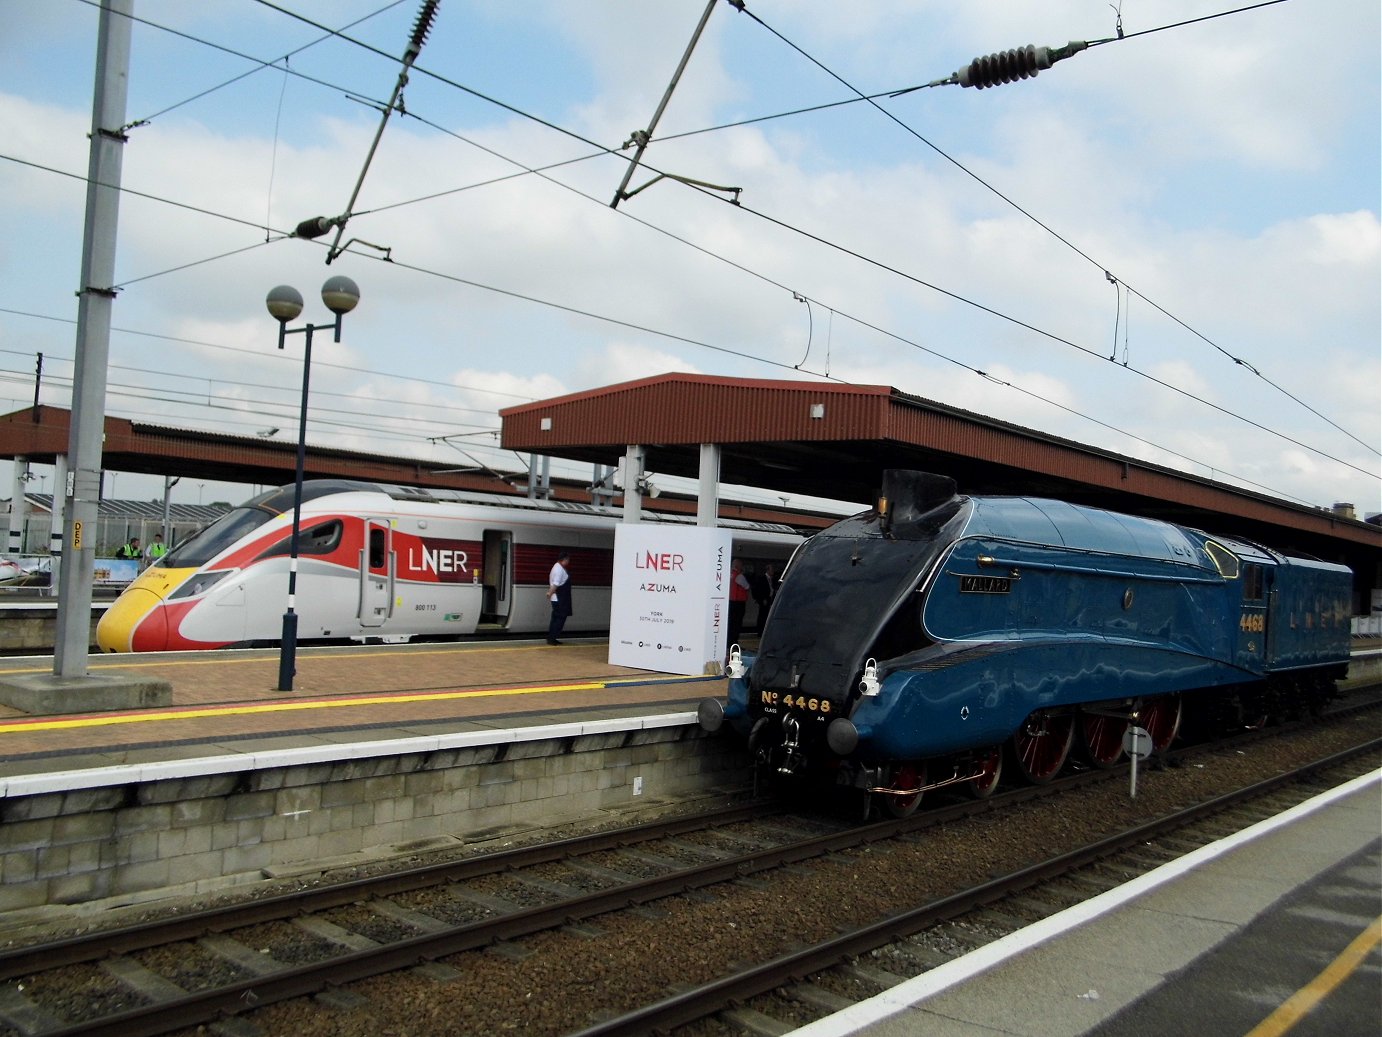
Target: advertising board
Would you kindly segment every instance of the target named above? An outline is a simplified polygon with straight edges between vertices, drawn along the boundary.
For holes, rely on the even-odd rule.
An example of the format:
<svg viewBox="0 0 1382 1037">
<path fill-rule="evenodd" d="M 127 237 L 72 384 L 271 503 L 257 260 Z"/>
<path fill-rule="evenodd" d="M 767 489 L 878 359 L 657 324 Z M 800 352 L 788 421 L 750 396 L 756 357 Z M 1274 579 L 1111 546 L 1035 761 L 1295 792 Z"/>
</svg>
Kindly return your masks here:
<svg viewBox="0 0 1382 1037">
<path fill-rule="evenodd" d="M 626 523 L 616 529 L 610 625 L 609 663 L 689 676 L 705 673 L 713 663 L 716 672 L 725 655 L 732 538 L 728 531 L 707 527 L 671 527 L 662 524 Z"/>
</svg>

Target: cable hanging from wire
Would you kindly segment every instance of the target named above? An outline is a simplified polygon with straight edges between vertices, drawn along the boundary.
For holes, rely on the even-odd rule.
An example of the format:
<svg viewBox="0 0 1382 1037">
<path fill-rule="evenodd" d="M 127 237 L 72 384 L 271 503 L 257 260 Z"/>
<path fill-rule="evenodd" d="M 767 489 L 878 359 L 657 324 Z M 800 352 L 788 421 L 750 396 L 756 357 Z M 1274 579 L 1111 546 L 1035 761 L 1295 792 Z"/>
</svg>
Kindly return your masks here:
<svg viewBox="0 0 1382 1037">
<path fill-rule="evenodd" d="M 1127 40 L 1157 32 L 1275 5 L 1286 0 L 1265 0 L 1254 5 L 1139 32 L 1089 41 L 1073 41 L 1060 48 L 1027 47 L 979 58 L 950 76 L 924 84 L 930 86 L 956 84 L 983 88 L 1028 78 L 1058 61 L 1093 47 Z M 725 0 L 734 8 L 747 15 L 758 25 L 851 91 L 878 111 L 1089 263 L 1106 272 L 1107 268 L 1025 208 L 974 173 L 916 130 L 749 10 L 744 0 Z M 1382 456 L 1382 449 L 1349 431 L 1291 392 L 1269 378 L 1253 365 L 1226 350 L 1146 296 L 1122 281 L 1125 293 L 1135 294 L 1164 315 L 1232 361 L 1258 377 L 1272 388 L 1377 456 Z M 915 87 L 889 96 L 898 96 L 922 87 Z"/>
<path fill-rule="evenodd" d="M 1042 336 L 1093 356 L 1098 354 L 1089 348 L 1008 315 L 976 301 L 960 295 L 853 251 L 805 230 L 791 225 L 747 206 L 739 207 L 767 221 L 865 262 L 931 289 L 966 304 Z M 640 330 L 715 351 L 749 359 L 790 370 L 798 370 L 784 363 L 703 342 L 683 336 L 648 328 L 606 316 L 555 303 L 514 291 L 500 288 L 400 262 L 399 267 L 430 273 L 457 282 L 505 295 L 534 302 L 561 310 L 608 321 L 615 324 Z M 1128 367 L 1136 374 L 1141 377 L 1221 413 L 1234 418 L 1317 455 L 1345 466 L 1373 478 L 1377 477 L 1375 473 L 1369 472 L 1317 448 L 1309 446 L 1275 429 L 1270 428 L 1207 400 L 1137 369 Z M 726 259 L 733 266 L 766 280 L 771 280 L 742 265 Z M 719 257 L 714 253 L 699 246 L 693 246 L 708 255 Z M 590 197 L 572 188 L 568 188 L 582 197 Z M 829 380 L 840 382 L 845 380 L 826 376 Z M 719 200 L 724 201 L 719 196 L 709 195 Z M 235 222 L 247 222 L 228 217 Z"/>
<path fill-rule="evenodd" d="M 728 260 L 723 260 L 726 261 L 730 261 L 730 263 L 736 267 L 741 268 L 741 270 L 747 270 L 749 269 L 741 266 L 743 265 L 739 264 L 732 264 L 732 261 Z M 1319 452 L 1317 451 L 1313 451 L 1313 448 L 1305 447 L 1305 444 L 1295 444 L 1297 445 L 1301 445 L 1307 449 L 1312 449 L 1312 452 Z M 1231 412 L 1227 412 L 1225 413 L 1230 413 L 1231 416 L 1236 416 L 1236 418 L 1241 418 L 1241 416 L 1235 415 L 1231 415 Z M 1000 314 L 998 314 L 1002 316 L 1000 317 L 1005 317 L 1006 319 L 1006 315 Z M 553 183 L 560 183 L 560 181 L 553 181 Z M 1074 346 L 1074 343 L 1068 343 L 1066 344 L 1071 344 L 1071 346 Z M 1088 418 L 1088 415 L 1083 415 L 1081 415 L 1086 417 L 1084 418 Z M 655 230 L 659 230 L 659 228 L 655 228 Z M 965 301 L 971 301 L 969 300 L 962 300 Z M 640 223 L 643 223 L 643 221 L 640 221 Z M 707 253 L 710 254 L 715 254 L 713 253 Z M 700 247 L 698 246 L 693 246 L 696 247 Z M 990 312 L 994 312 L 996 311 L 992 311 Z M 1078 347 L 1076 348 L 1080 348 L 1082 347 Z M 1329 455 L 1325 455 L 1323 456 L 1327 456 Z M 1337 460 L 1339 459 L 1335 459 L 1333 460 Z M 723 259 L 723 257 L 720 258 Z M 749 271 L 752 272 L 754 271 Z M 756 272 L 755 273 L 757 276 Z M 1164 384 L 1166 383 L 1161 383 Z M 1179 391 L 1181 390 L 1176 390 Z M 1203 402 L 1205 401 L 1200 401 Z M 1223 408 L 1218 408 L 1221 409 Z M 1246 420 L 1248 419 L 1243 419 Z"/>
<path fill-rule="evenodd" d="M 864 95 L 824 65 L 748 11 L 743 0 L 727 0 L 736 9 L 747 14 L 759 24 L 854 92 L 857 100 L 866 101 L 982 185 L 1090 263 L 1096 261 L 1025 209 L 990 185 L 910 127 L 875 103 L 876 98 L 883 95 Z M 1337 424 L 1319 411 L 1269 379 L 1250 363 L 1230 353 L 1141 293 L 1124 283 L 1125 293 L 1137 293 L 1140 298 L 1239 365 L 1244 367 L 1283 394 L 1342 433 L 1376 454 L 1382 455 L 1382 451 Z M 1121 11 L 1118 35 L 1080 45 L 1075 41 L 1063 48 L 1042 48 L 1047 52 L 1044 58 L 1052 62 L 1090 47 L 1137 37 L 1274 5 L 1286 0 L 1266 0 L 1260 3 L 1130 34 L 1121 32 Z M 418 71 L 452 87 L 597 148 L 603 147 L 585 137 L 418 66 Z M 255 0 L 263 5 L 315 27 L 380 56 L 390 57 L 384 52 L 346 35 L 343 31 L 331 30 L 299 14 L 287 10 L 269 0 Z M 975 86 L 981 78 L 989 85 L 995 85 L 997 73 L 993 69 L 1002 65 L 992 60 L 987 67 L 981 63 L 986 59 L 977 59 L 966 69 L 980 66 L 968 76 Z M 690 187 L 705 187 L 722 191 L 726 189 L 673 176 Z M 927 85 L 945 85 L 951 82 L 960 82 L 961 72 L 957 73 Z M 888 96 L 900 96 L 917 87 L 891 92 Z M 614 154 L 614 149 L 604 148 L 597 154 Z M 1029 60 L 1038 65 L 1041 61 L 1034 55 Z M 727 189 L 735 191 L 734 203 L 738 204 L 738 189 Z"/>
</svg>

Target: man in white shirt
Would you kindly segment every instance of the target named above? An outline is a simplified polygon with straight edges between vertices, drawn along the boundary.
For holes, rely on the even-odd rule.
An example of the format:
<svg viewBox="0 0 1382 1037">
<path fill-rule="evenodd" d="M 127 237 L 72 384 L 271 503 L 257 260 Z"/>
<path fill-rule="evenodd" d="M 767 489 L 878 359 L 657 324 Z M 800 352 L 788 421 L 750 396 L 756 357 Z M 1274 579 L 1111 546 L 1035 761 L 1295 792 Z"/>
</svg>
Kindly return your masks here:
<svg viewBox="0 0 1382 1037">
<path fill-rule="evenodd" d="M 559 554 L 549 577 L 548 597 L 552 607 L 547 640 L 548 645 L 560 645 L 558 637 L 562 631 L 566 620 L 572 613 L 572 585 L 569 572 L 570 552 L 563 549 Z"/>
</svg>

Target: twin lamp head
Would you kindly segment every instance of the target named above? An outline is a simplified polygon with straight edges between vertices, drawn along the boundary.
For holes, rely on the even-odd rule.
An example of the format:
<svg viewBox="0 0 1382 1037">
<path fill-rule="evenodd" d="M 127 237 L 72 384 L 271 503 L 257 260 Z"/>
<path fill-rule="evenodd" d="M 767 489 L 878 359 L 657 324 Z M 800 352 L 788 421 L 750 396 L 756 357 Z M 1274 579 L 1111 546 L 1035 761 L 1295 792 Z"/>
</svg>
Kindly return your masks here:
<svg viewBox="0 0 1382 1037">
<path fill-rule="evenodd" d="M 325 280 L 321 290 L 321 298 L 328 309 L 339 317 L 353 310 L 358 303 L 360 296 L 359 288 L 353 280 L 343 275 L 337 275 Z M 294 288 L 287 285 L 281 285 L 271 289 L 266 298 L 266 307 L 273 318 L 284 324 L 298 317 L 304 306 L 303 296 Z"/>
</svg>

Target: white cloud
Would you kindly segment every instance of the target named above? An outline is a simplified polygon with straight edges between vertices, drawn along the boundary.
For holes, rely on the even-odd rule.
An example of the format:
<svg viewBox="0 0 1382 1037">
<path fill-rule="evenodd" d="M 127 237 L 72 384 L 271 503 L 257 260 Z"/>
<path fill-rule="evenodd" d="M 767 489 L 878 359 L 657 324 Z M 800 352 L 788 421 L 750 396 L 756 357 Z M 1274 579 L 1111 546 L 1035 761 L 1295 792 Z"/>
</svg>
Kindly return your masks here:
<svg viewBox="0 0 1382 1037">
<path fill-rule="evenodd" d="M 610 209 L 630 151 L 551 171 L 566 188 L 533 175 L 457 191 L 518 169 L 452 133 L 532 167 L 594 150 L 415 71 L 406 94 L 409 115 L 390 120 L 346 234 L 392 249 L 393 264 L 368 247 L 324 267 L 321 244 L 264 241 L 263 222 L 282 228 L 344 207 L 378 123 L 378 113 L 334 89 L 266 72 L 160 115 L 126 144 L 117 277 L 131 280 L 115 303 L 115 325 L 232 347 L 228 352 L 176 341 L 153 349 L 162 372 L 233 383 L 272 380 L 293 396 L 301 340 L 279 356 L 262 295 L 276 283 L 294 283 L 308 299 L 303 321 L 325 321 L 315 288 L 333 272 L 355 277 L 363 294 L 341 343 L 314 341 L 313 386 L 358 396 L 359 430 L 319 425 L 313 434 L 359 445 L 414 419 L 399 452 L 430 451 L 437 407 L 454 404 L 461 425 L 514 400 L 478 388 L 538 398 L 678 369 L 773 378 L 810 372 L 887 385 L 1044 431 L 1137 454 L 1158 448 L 1113 440 L 1108 424 L 1194 458 L 1205 470 L 1257 473 L 1265 485 L 1309 499 L 1377 497 L 1377 480 L 1288 443 L 1149 383 L 1106 359 L 1126 342 L 1130 364 L 1366 471 L 1377 459 L 1235 363 L 1240 357 L 1364 440 L 1378 441 L 1379 256 L 1375 4 L 1285 5 L 1093 48 L 1029 81 L 982 92 L 945 86 L 882 104 L 1085 254 L 1085 258 L 866 105 L 654 143 L 634 187 L 662 170 L 743 188 L 741 208 L 668 179 Z M 420 64 L 614 148 L 652 116 L 701 6 L 625 2 L 444 8 Z M 1107 6 L 978 2 L 936 12 L 898 2 L 850 8 L 814 1 L 755 12 L 863 90 L 926 81 L 996 49 L 1112 35 Z M 740 14 L 721 6 L 688 66 L 658 135 L 847 96 L 848 90 Z M 0 161 L 0 187 L 13 202 L 0 216 L 0 307 L 70 318 L 80 245 L 80 183 Z M 26 14 L 54 60 L 0 76 L 0 125 L 8 155 L 81 173 L 89 112 L 71 98 L 74 75 L 90 77 L 90 19 L 80 20 L 78 49 Z M 137 28 L 131 117 L 189 98 L 240 62 Z M 295 56 L 292 66 L 368 97 L 386 94 L 397 68 L 337 41 Z M 280 18 L 257 11 L 251 40 L 215 11 L 154 3 L 140 14 L 229 42 L 260 44 Z M 0 314 L 6 349 L 71 355 L 71 326 Z M 1211 13 L 1200 2 L 1181 0 L 1124 14 L 1129 33 Z M 389 54 L 400 48 L 413 14 L 399 9 L 356 30 Z M 368 3 L 308 5 L 324 21 L 344 22 L 373 10 Z M 112 356 L 142 355 L 150 340 L 115 335 Z M 160 203 L 160 197 L 235 216 L 246 226 Z M 218 418 L 162 403 L 169 421 Z M 1105 267 L 1134 291 L 1130 298 L 1107 281 Z M 256 398 L 242 385 L 224 390 L 236 401 Z M 296 29 L 283 50 L 316 34 Z"/>
</svg>

